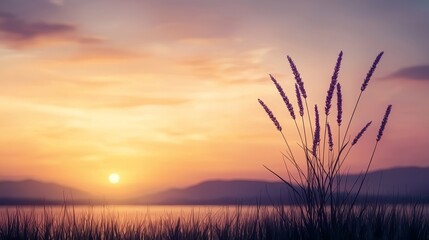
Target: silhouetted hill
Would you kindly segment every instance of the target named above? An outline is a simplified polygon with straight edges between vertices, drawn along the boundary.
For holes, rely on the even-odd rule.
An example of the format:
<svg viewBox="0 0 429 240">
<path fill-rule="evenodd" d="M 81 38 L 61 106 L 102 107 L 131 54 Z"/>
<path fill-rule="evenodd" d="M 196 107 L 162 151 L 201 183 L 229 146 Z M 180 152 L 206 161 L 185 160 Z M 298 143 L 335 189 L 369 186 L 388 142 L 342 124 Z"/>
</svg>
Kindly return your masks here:
<svg viewBox="0 0 429 240">
<path fill-rule="evenodd" d="M 425 197 L 429 197 L 429 167 L 400 167 L 374 171 L 368 174 L 365 180 L 364 186 L 362 191 L 373 195 L 390 196 L 404 196 Z M 347 180 L 347 187 L 350 188 L 355 180 L 359 177 L 358 173 L 357 174 L 349 175 L 343 180 Z"/>
<path fill-rule="evenodd" d="M 215 180 L 200 183 L 186 188 L 178 189 L 173 189 L 161 192 L 155 194 L 147 195 L 133 201 L 133 203 L 152 204 L 235 204 L 239 203 L 246 204 L 252 204 L 257 203 L 266 204 L 282 202 L 285 203 L 294 203 L 292 192 L 284 183 L 276 182 L 249 180 Z M 416 200 L 429 202 L 429 167 L 401 167 L 370 172 L 367 176 L 360 195 L 371 200 L 377 199 L 381 201 L 392 202 L 401 202 L 411 200 Z M 341 176 L 342 180 L 341 189 L 352 189 L 352 185 L 359 176 L 359 174 Z M 353 189 L 357 191 L 359 183 Z"/>
<path fill-rule="evenodd" d="M 91 198 L 89 194 L 80 190 L 56 184 L 52 183 L 48 183 L 32 180 L 24 180 L 22 181 L 0 181 L 0 203 L 20 203 L 43 202 L 45 201 L 50 202 L 57 202 L 66 200 L 71 201 L 77 201 Z"/>
<path fill-rule="evenodd" d="M 254 204 L 259 203 L 268 204 L 272 202 L 272 201 L 277 202 L 281 199 L 286 201 L 290 201 L 290 189 L 285 188 L 284 184 L 277 182 L 258 181 L 248 180 L 215 180 L 211 181 L 206 181 L 190 187 L 181 189 L 173 189 L 150 195 L 149 195 L 137 200 L 138 203 L 165 204 L 239 204 Z"/>
</svg>

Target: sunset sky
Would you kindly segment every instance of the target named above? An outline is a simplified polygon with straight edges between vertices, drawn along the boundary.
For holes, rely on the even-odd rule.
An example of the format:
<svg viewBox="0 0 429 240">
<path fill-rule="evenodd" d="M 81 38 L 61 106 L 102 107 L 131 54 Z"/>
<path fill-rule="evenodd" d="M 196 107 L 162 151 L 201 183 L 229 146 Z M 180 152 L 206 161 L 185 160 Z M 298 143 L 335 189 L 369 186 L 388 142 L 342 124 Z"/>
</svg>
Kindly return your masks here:
<svg viewBox="0 0 429 240">
<path fill-rule="evenodd" d="M 349 117 L 363 80 L 375 57 L 381 50 L 385 53 L 365 94 L 350 134 L 354 136 L 367 121 L 373 120 L 373 126 L 352 153 L 346 167 L 354 173 L 365 167 L 387 104 L 393 104 L 393 112 L 373 164 L 373 169 L 411 165 L 428 166 L 429 161 L 429 3 L 425 1 L 318 1 L 301 3 L 297 1 L 221 0 L 148 1 L 126 0 L 0 0 L 0 179 L 35 179 L 63 184 L 98 194 L 116 194 L 135 191 L 150 192 L 171 187 L 182 187 L 208 179 L 225 179 L 246 178 L 276 180 L 262 167 L 263 163 L 284 174 L 281 152 L 284 148 L 282 138 L 257 102 L 260 97 L 270 106 L 281 122 L 294 150 L 299 151 L 295 126 L 268 75 L 273 74 L 280 82 L 296 108 L 293 77 L 286 58 L 289 54 L 297 65 L 306 86 L 310 105 L 317 103 L 322 107 L 338 53 L 342 50 L 344 55 L 339 78 L 343 88 L 345 119 Z M 121 182 L 113 187 L 108 181 L 108 175 L 116 171 L 121 177 Z"/>
</svg>

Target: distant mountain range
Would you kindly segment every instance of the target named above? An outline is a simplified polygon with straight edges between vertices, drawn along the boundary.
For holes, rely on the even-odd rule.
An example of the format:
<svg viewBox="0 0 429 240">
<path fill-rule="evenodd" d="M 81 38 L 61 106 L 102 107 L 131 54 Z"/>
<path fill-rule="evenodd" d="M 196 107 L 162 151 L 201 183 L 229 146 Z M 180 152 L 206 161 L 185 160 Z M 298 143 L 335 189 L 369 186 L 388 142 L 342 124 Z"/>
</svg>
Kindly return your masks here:
<svg viewBox="0 0 429 240">
<path fill-rule="evenodd" d="M 146 204 L 253 204 L 258 203 L 262 204 L 281 203 L 295 203 L 291 189 L 281 182 L 277 182 L 246 180 L 232 180 L 228 181 L 220 180 L 201 182 L 196 185 L 180 189 L 172 189 L 154 194 L 143 196 L 135 200 L 135 203 Z M 368 173 L 361 191 L 361 196 L 371 200 L 376 200 L 392 202 L 417 201 L 422 201 L 429 202 L 429 167 L 401 167 L 374 171 Z M 359 183 L 352 188 L 353 184 L 360 175 L 360 174 L 341 175 L 342 183 L 340 189 L 351 190 L 356 193 Z"/>
<path fill-rule="evenodd" d="M 251 180 L 213 180 L 211 181 L 206 181 L 190 187 L 179 189 L 172 189 L 154 194 L 144 196 L 134 200 L 133 202 L 139 204 L 255 204 L 259 203 L 263 204 L 276 203 L 280 201 L 291 201 L 292 192 L 290 189 L 286 188 L 284 183 L 278 182 L 259 181 Z"/>
<path fill-rule="evenodd" d="M 32 180 L 24 180 L 22 181 L 0 181 L 0 204 L 45 204 L 60 203 L 67 199 L 72 201 L 81 202 L 85 200 L 91 199 L 91 195 L 83 191 L 77 189 L 64 186 L 53 183 L 49 183 Z"/>
<path fill-rule="evenodd" d="M 218 204 L 256 204 L 291 203 L 295 202 L 292 192 L 284 183 L 254 180 L 210 180 L 188 187 L 171 189 L 153 194 L 145 195 L 131 199 L 115 202 L 115 204 Z M 415 200 L 429 202 L 429 167 L 401 167 L 370 172 L 367 176 L 361 192 L 368 199 L 392 202 Z M 98 203 L 90 194 L 76 189 L 51 183 L 45 183 L 31 180 L 23 181 L 0 181 L 0 204 L 31 204 L 35 203 L 52 204 L 61 204 L 66 198 L 68 202 L 79 203 Z M 341 189 L 350 189 L 360 174 L 343 175 Z"/>
<path fill-rule="evenodd" d="M 429 167 L 404 167 L 400 168 L 394 168 L 375 171 L 368 174 L 365 180 L 362 192 L 372 195 L 384 196 L 407 197 L 413 197 L 417 198 L 422 197 L 429 197 Z M 347 188 L 349 188 L 359 175 L 357 174 L 346 176 L 347 182 Z"/>
</svg>

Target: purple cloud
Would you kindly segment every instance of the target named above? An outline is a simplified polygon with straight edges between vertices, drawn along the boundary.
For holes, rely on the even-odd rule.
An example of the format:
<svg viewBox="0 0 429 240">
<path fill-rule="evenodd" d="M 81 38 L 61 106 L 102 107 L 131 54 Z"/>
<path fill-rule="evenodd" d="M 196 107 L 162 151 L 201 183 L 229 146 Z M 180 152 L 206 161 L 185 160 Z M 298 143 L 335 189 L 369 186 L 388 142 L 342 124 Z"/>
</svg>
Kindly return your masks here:
<svg viewBox="0 0 429 240">
<path fill-rule="evenodd" d="M 16 40 L 30 40 L 37 37 L 49 35 L 56 35 L 61 34 L 70 33 L 75 31 L 75 27 L 71 25 L 59 23 L 33 22 L 29 22 L 14 15 L 9 13 L 4 12 L 0 12 L 0 32 L 6 34 L 9 38 L 13 38 Z"/>
<path fill-rule="evenodd" d="M 418 80 L 429 80 L 429 65 L 420 65 L 418 66 L 412 66 L 400 69 L 389 76 L 386 78 L 400 78 Z"/>
</svg>

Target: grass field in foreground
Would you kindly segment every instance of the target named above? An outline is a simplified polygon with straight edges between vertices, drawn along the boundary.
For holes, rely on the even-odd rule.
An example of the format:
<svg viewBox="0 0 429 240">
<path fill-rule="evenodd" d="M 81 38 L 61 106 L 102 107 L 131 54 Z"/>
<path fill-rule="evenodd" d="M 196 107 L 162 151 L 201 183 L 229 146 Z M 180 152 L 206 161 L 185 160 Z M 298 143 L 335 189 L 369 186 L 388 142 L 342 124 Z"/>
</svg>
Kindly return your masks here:
<svg viewBox="0 0 429 240">
<path fill-rule="evenodd" d="M 239 206 L 232 211 L 224 211 L 213 214 L 191 214 L 180 216 L 167 215 L 155 218 L 151 218 L 150 214 L 137 216 L 133 219 L 124 219 L 120 215 L 107 211 L 101 215 L 90 210 L 77 213 L 73 207 L 62 208 L 60 213 L 51 211 L 48 206 L 43 212 L 28 211 L 18 208 L 9 210 L 0 216 L 0 239 L 182 239 L 186 240 L 199 239 L 305 239 L 429 239 L 429 218 L 425 206 L 415 205 L 399 205 L 395 206 L 379 205 L 370 205 L 368 206 L 359 206 L 350 214 L 337 215 L 336 219 L 331 219 L 322 227 L 316 222 L 306 222 L 302 216 L 303 212 L 282 208 L 253 207 L 251 211 L 242 211 Z"/>
</svg>

